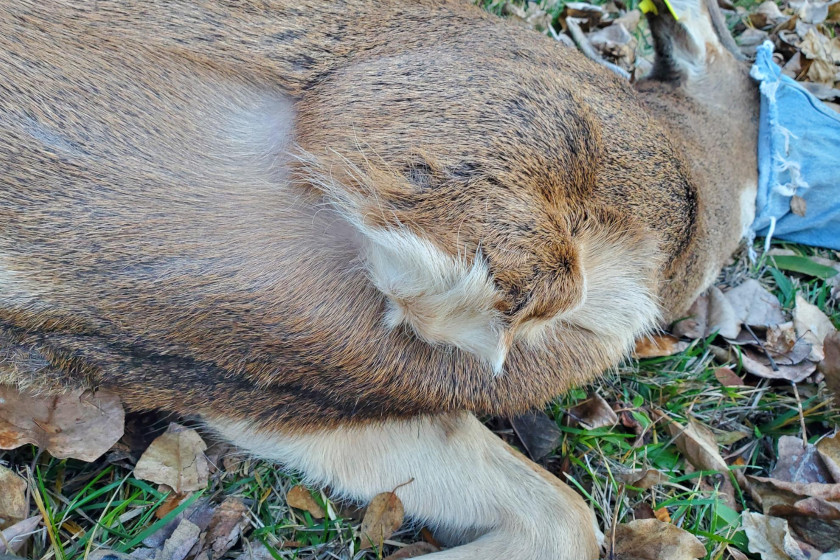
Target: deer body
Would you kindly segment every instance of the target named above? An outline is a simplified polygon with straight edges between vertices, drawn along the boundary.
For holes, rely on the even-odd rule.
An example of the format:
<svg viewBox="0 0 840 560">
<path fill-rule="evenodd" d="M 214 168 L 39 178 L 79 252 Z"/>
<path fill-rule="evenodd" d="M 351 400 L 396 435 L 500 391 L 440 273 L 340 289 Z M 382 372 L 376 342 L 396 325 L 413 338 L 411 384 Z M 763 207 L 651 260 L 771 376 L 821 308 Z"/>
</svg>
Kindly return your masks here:
<svg viewBox="0 0 840 560">
<path fill-rule="evenodd" d="M 77 386 L 111 388 L 133 409 L 157 408 L 197 416 L 244 448 L 285 463 L 353 498 L 364 499 L 415 477 L 416 482 L 399 490 L 409 513 L 469 543 L 438 554 L 438 558 L 595 558 L 597 551 L 587 508 L 573 491 L 499 442 L 468 413 L 508 415 L 533 408 L 618 362 L 637 336 L 665 318 L 678 316 L 711 281 L 749 223 L 755 185 L 754 120 L 759 104 L 745 71 L 715 40 L 702 5 L 683 27 L 661 31 L 658 41 L 673 41 L 657 78 L 634 88 L 574 51 L 457 2 L 292 2 L 174 4 L 159 2 L 40 3 L 16 0 L 0 7 L 0 352 L 0 381 L 32 390 L 58 391 Z M 526 488 L 544 497 L 539 514 L 527 521 L 517 500 L 491 494 L 499 485 Z M 464 478 L 470 456 L 486 458 L 469 485 Z M 365 469 L 347 466 L 350 455 L 370 460 Z M 346 449 L 351 441 L 368 453 Z"/>
</svg>

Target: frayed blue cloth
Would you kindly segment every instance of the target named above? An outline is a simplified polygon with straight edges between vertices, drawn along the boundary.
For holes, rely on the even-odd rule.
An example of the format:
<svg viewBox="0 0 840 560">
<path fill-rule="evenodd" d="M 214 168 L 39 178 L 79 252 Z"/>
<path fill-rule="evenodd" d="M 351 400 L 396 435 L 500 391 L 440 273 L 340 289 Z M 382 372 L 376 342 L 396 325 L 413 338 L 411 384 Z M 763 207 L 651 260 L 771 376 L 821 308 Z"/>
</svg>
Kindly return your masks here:
<svg viewBox="0 0 840 560">
<path fill-rule="evenodd" d="M 750 75 L 760 82 L 761 100 L 758 151 L 759 177 L 755 219 L 752 228 L 756 235 L 777 238 L 810 245 L 840 250 L 840 116 L 783 73 L 772 60 L 773 44 L 766 41 L 758 50 Z M 805 216 L 799 216 L 793 213 L 790 206 L 793 195 L 801 197 L 806 203 Z"/>
</svg>

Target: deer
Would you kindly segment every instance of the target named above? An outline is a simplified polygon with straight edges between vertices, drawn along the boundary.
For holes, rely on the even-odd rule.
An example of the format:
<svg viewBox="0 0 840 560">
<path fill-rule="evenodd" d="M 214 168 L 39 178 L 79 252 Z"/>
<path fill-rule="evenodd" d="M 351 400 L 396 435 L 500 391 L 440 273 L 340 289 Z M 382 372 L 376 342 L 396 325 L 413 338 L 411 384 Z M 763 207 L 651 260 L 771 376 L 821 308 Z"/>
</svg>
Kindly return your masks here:
<svg viewBox="0 0 840 560">
<path fill-rule="evenodd" d="M 515 415 L 544 405 L 570 388 L 590 381 L 626 357 L 636 338 L 681 315 L 714 279 L 753 221 L 759 96 L 745 63 L 730 50 L 711 1 L 670 0 L 677 17 L 659 0 L 648 15 L 657 57 L 651 74 L 633 85 L 564 44 L 486 13 L 465 1 L 267 0 L 236 2 L 6 0 L 0 11 L 0 383 L 44 395 L 79 389 L 114 391 L 129 410 L 157 410 L 187 416 L 250 454 L 275 461 L 342 499 L 362 501 L 395 488 L 409 518 L 432 528 L 448 548 L 428 556 L 430 560 L 590 560 L 598 557 L 602 536 L 589 506 L 577 492 L 494 435 L 478 417 Z"/>
</svg>

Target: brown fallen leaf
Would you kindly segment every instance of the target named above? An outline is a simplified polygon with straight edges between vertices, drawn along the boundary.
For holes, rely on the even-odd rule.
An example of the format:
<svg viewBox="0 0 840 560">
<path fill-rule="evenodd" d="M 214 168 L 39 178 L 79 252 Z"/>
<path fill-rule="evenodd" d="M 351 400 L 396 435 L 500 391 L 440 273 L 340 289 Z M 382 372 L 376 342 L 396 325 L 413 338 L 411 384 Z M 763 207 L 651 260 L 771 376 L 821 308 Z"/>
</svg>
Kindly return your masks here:
<svg viewBox="0 0 840 560">
<path fill-rule="evenodd" d="M 133 474 L 138 478 L 169 486 L 177 493 L 199 490 L 206 486 L 209 474 L 209 466 L 204 455 L 207 446 L 195 430 L 172 423 L 166 432 L 154 440 L 138 461 Z"/>
<path fill-rule="evenodd" d="M 700 470 L 712 470 L 721 472 L 719 480 L 719 490 L 725 497 L 728 505 L 733 509 L 738 508 L 734 496 L 735 492 L 729 476 L 729 467 L 721 455 L 714 435 L 709 428 L 695 421 L 690 421 L 687 425 L 683 426 L 671 420 L 667 425 L 670 435 L 675 438 L 675 444 L 691 465 Z"/>
<path fill-rule="evenodd" d="M 212 517 L 207 530 L 206 542 L 210 548 L 210 558 L 214 560 L 222 557 L 240 538 L 249 526 L 248 514 L 250 510 L 239 497 L 227 497 L 219 506 Z"/>
<path fill-rule="evenodd" d="M 634 471 L 627 473 L 620 473 L 616 475 L 616 478 L 628 485 L 639 489 L 646 490 L 652 487 L 669 481 L 670 479 L 667 475 L 655 469 L 646 469 L 644 470 Z"/>
<path fill-rule="evenodd" d="M 840 403 L 840 332 L 828 334 L 824 340 L 824 359 L 819 365 L 820 372 L 824 375 L 826 385 L 833 393 L 835 397 L 835 403 Z"/>
<path fill-rule="evenodd" d="M 759 503 L 765 515 L 784 518 L 789 524 L 792 532 L 799 540 L 825 552 L 840 547 L 840 484 L 806 483 L 784 481 L 772 478 L 748 476 L 749 490 L 754 500 Z"/>
<path fill-rule="evenodd" d="M 624 524 L 620 524 L 616 527 L 614 557 L 618 560 L 694 560 L 706 557 L 706 550 L 702 543 L 693 535 L 669 523 L 665 523 L 655 519 L 643 519 Z"/>
<path fill-rule="evenodd" d="M 778 300 L 775 296 L 764 288 L 757 280 L 749 279 L 724 294 L 731 306 L 735 317 L 738 322 L 751 326 L 761 326 L 765 327 L 785 322 L 785 318 Z"/>
<path fill-rule="evenodd" d="M 807 360 L 793 365 L 779 363 L 777 362 L 771 363 L 766 355 L 758 351 L 748 347 L 742 347 L 741 350 L 740 360 L 745 370 L 754 375 L 761 377 L 772 379 L 782 379 L 797 383 L 801 382 L 816 371 L 816 363 Z"/>
<path fill-rule="evenodd" d="M 777 4 L 771 0 L 767 0 L 759 5 L 757 9 L 750 15 L 749 20 L 756 28 L 762 28 L 780 23 L 790 18 L 781 13 Z"/>
<path fill-rule="evenodd" d="M 688 311 L 685 318 L 681 319 L 672 326 L 671 331 L 675 336 L 696 339 L 705 337 L 707 333 L 707 321 L 709 300 L 708 295 L 704 294 L 697 298 Z"/>
<path fill-rule="evenodd" d="M 811 444 L 803 445 L 803 441 L 799 438 L 791 436 L 781 436 L 778 443 L 778 460 L 769 477 L 782 481 L 800 483 L 815 483 L 828 484 L 833 482 L 833 478 L 815 445 Z"/>
<path fill-rule="evenodd" d="M 0 386 L 0 449 L 14 449 L 26 444 L 33 444 L 47 451 L 58 459 L 71 458 L 92 462 L 108 451 L 122 437 L 124 424 L 124 412 L 118 396 L 103 390 L 94 392 L 79 390 L 58 396 L 37 396 L 19 392 L 11 386 Z"/>
<path fill-rule="evenodd" d="M 385 560 L 404 560 L 418 557 L 435 552 L 440 551 L 440 548 L 423 541 L 418 541 L 402 548 L 398 551 L 385 558 Z"/>
<path fill-rule="evenodd" d="M 27 516 L 28 510 L 25 496 L 26 486 L 26 482 L 12 471 L 0 465 L 0 529 L 10 526 L 22 520 Z"/>
<path fill-rule="evenodd" d="M 736 339 L 741 329 L 741 323 L 730 301 L 717 287 L 714 286 L 709 289 L 709 302 L 707 324 L 707 335 L 716 332 L 721 336 L 727 339 Z"/>
<path fill-rule="evenodd" d="M 762 560 L 808 560 L 791 534 L 787 521 L 780 518 L 767 516 L 753 512 L 743 512 L 741 519 L 742 527 L 749 540 L 748 547 L 750 552 L 760 554 Z"/>
<path fill-rule="evenodd" d="M 790 202 L 790 208 L 792 213 L 798 216 L 803 217 L 807 214 L 807 203 L 805 199 L 797 195 L 792 195 Z"/>
<path fill-rule="evenodd" d="M 660 521 L 666 523 L 670 523 L 671 521 L 670 513 L 666 507 L 660 507 L 654 511 L 655 518 Z"/>
<path fill-rule="evenodd" d="M 794 323 L 797 335 L 813 345 L 809 358 L 816 363 L 824 359 L 824 339 L 836 331 L 831 321 L 818 307 L 807 302 L 801 295 L 797 294 L 795 306 L 793 313 L 794 317 Z"/>
<path fill-rule="evenodd" d="M 311 495 L 310 491 L 305 487 L 301 485 L 296 485 L 289 490 L 286 495 L 287 504 L 291 507 L 309 512 L 312 517 L 316 519 L 321 519 L 325 517 L 324 511 L 318 504 Z"/>
<path fill-rule="evenodd" d="M 732 369 L 725 367 L 719 367 L 714 370 L 715 377 L 724 387 L 740 387 L 746 385 L 742 378 L 735 374 Z"/>
<path fill-rule="evenodd" d="M 17 553 L 26 542 L 31 534 L 36 530 L 42 519 L 41 516 L 34 516 L 18 522 L 0 531 L 0 553 Z"/>
<path fill-rule="evenodd" d="M 596 393 L 591 393 L 587 400 L 573 407 L 567 411 L 568 415 L 586 429 L 592 430 L 605 427 L 613 426 L 618 423 L 618 416 L 604 399 Z"/>
<path fill-rule="evenodd" d="M 186 519 L 183 519 L 170 537 L 165 542 L 162 549 L 158 551 L 154 558 L 157 560 L 184 560 L 198 541 L 201 530 L 198 526 Z"/>
<path fill-rule="evenodd" d="M 840 483 L 840 432 L 836 432 L 832 435 L 827 435 L 820 439 L 815 445 L 824 463 L 826 468 L 831 473 L 834 483 Z"/>
<path fill-rule="evenodd" d="M 373 547 L 381 548 L 384 541 L 388 538 L 402 525 L 404 517 L 404 509 L 402 503 L 394 491 L 377 494 L 370 502 L 361 525 L 360 533 L 362 549 Z"/>
<path fill-rule="evenodd" d="M 790 321 L 768 327 L 764 347 L 769 351 L 777 355 L 786 354 L 794 350 L 798 340 L 793 323 L 794 322 Z M 810 347 L 807 352 L 810 353 Z"/>
<path fill-rule="evenodd" d="M 532 460 L 538 461 L 546 456 L 558 447 L 562 434 L 555 421 L 544 412 L 535 410 L 511 418 L 511 424 L 518 437 L 524 446 Z"/>
<path fill-rule="evenodd" d="M 634 358 L 651 358 L 669 356 L 676 354 L 685 350 L 690 345 L 669 334 L 658 334 L 646 336 L 637 340 L 633 354 Z"/>
</svg>

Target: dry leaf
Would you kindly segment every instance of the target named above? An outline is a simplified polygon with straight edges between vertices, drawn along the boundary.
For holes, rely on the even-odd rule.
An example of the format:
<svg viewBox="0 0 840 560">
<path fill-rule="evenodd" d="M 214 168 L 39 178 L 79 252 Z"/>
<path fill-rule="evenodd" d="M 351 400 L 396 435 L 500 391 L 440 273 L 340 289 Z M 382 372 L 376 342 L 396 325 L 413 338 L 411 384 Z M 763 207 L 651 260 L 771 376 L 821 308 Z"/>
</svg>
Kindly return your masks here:
<svg viewBox="0 0 840 560">
<path fill-rule="evenodd" d="M 751 326 L 770 326 L 785 322 L 785 318 L 778 300 L 773 294 L 764 289 L 758 281 L 753 279 L 749 279 L 726 293 L 725 297 L 730 304 L 736 320 L 741 323 Z M 734 338 L 725 335 L 728 338 Z"/>
<path fill-rule="evenodd" d="M 385 539 L 389 538 L 403 524 L 404 512 L 402 503 L 394 492 L 379 493 L 373 498 L 368 507 L 361 525 L 361 548 L 380 547 Z"/>
<path fill-rule="evenodd" d="M 775 362 L 775 369 L 766 355 L 750 348 L 742 346 L 740 359 L 745 370 L 754 375 L 771 379 L 782 379 L 797 383 L 802 381 L 816 371 L 816 363 L 809 361 L 804 361 L 800 363 L 791 365 Z"/>
<path fill-rule="evenodd" d="M 439 548 L 429 543 L 423 541 L 419 541 L 402 548 L 398 551 L 385 558 L 385 560 L 404 560 L 418 557 L 435 552 L 439 552 Z"/>
<path fill-rule="evenodd" d="M 826 468 L 831 473 L 834 483 L 840 483 L 840 432 L 837 432 L 830 436 L 827 435 L 820 439 L 815 445 L 824 463 Z"/>
<path fill-rule="evenodd" d="M 675 422 L 669 422 L 668 427 L 669 431 L 675 439 L 675 444 L 691 465 L 700 470 L 714 470 L 722 473 L 719 483 L 719 490 L 726 498 L 728 505 L 734 509 L 737 508 L 734 497 L 734 490 L 728 474 L 729 470 L 727 464 L 720 453 L 713 433 L 706 427 L 691 420 L 686 426 L 681 426 Z"/>
<path fill-rule="evenodd" d="M 797 294 L 794 312 L 794 324 L 797 335 L 812 344 L 812 349 L 809 359 L 816 362 L 820 361 L 825 357 L 823 349 L 823 342 L 827 335 L 837 332 L 830 320 L 818 307 L 807 302 L 801 295 Z"/>
<path fill-rule="evenodd" d="M 804 198 L 797 195 L 792 195 L 790 202 L 790 208 L 792 213 L 798 216 L 803 217 L 807 214 L 807 203 Z"/>
<path fill-rule="evenodd" d="M 822 23 L 828 17 L 828 2 L 821 0 L 792 0 L 788 3 L 796 12 L 800 19 L 805 23 L 814 24 Z"/>
<path fill-rule="evenodd" d="M 26 482 L 12 471 L 0 465 L 0 528 L 4 528 L 22 520 L 27 516 L 28 510 L 25 496 L 26 486 Z"/>
<path fill-rule="evenodd" d="M 33 516 L 4 529 L 0 533 L 0 553 L 16 553 L 26 542 L 29 536 L 36 530 L 42 519 L 40 516 Z"/>
<path fill-rule="evenodd" d="M 790 533 L 788 522 L 782 518 L 771 517 L 752 512 L 743 512 L 741 520 L 743 528 L 749 540 L 748 548 L 750 552 L 760 554 L 762 560 L 808 560 Z"/>
<path fill-rule="evenodd" d="M 47 451 L 57 459 L 72 458 L 92 462 L 108 451 L 122 436 L 124 425 L 124 411 L 117 396 L 104 390 L 94 392 L 79 390 L 58 396 L 36 396 L 19 392 L 11 386 L 0 386 L 0 449 L 13 449 L 26 444 L 33 444 Z"/>
<path fill-rule="evenodd" d="M 234 497 L 227 497 L 216 510 L 209 524 L 205 543 L 210 545 L 211 559 L 217 559 L 223 556 L 239 539 L 249 525 L 248 516 L 249 510 L 240 498 Z"/>
<path fill-rule="evenodd" d="M 718 288 L 713 286 L 709 290 L 709 298 L 707 335 L 717 331 L 720 336 L 729 339 L 736 339 L 741 329 L 741 324 L 731 303 Z"/>
<path fill-rule="evenodd" d="M 165 542 L 162 549 L 158 551 L 154 558 L 157 560 L 184 560 L 198 541 L 201 530 L 198 526 L 184 518 L 178 525 L 174 532 Z"/>
<path fill-rule="evenodd" d="M 667 508 L 662 507 L 654 511 L 655 518 L 660 521 L 664 523 L 670 523 L 671 519 L 670 514 Z"/>
<path fill-rule="evenodd" d="M 719 367 L 714 370 L 715 377 L 723 386 L 730 387 L 740 387 L 746 385 L 742 378 L 735 374 L 734 371 L 726 367 Z"/>
<path fill-rule="evenodd" d="M 616 527 L 615 536 L 615 560 L 694 560 L 706 557 L 706 550 L 702 543 L 693 535 L 669 523 L 664 523 L 656 519 L 645 519 L 633 521 L 627 524 L 620 524 Z"/>
<path fill-rule="evenodd" d="M 685 350 L 690 345 L 669 334 L 659 334 L 646 336 L 637 340 L 633 356 L 638 359 L 643 358 L 649 358 L 669 356 L 676 354 Z"/>
<path fill-rule="evenodd" d="M 634 471 L 627 473 L 622 473 L 615 475 L 619 480 L 629 485 L 639 489 L 646 490 L 652 487 L 670 481 L 669 477 L 660 471 L 653 469 L 648 469 L 644 470 Z"/>
<path fill-rule="evenodd" d="M 206 486 L 210 469 L 204 454 L 207 446 L 195 430 L 172 423 L 164 434 L 155 439 L 137 462 L 134 473 L 137 478 L 169 486 L 179 493 L 198 490 Z"/>
<path fill-rule="evenodd" d="M 709 300 L 707 295 L 703 294 L 697 298 L 689 309 L 685 318 L 675 323 L 671 330 L 673 334 L 679 337 L 684 337 L 694 339 L 705 337 L 707 333 L 707 322 L 708 306 Z"/>
<path fill-rule="evenodd" d="M 825 376 L 825 380 L 826 386 L 835 394 L 835 402 L 840 403 L 840 332 L 835 332 L 828 335 L 824 340 L 824 359 L 819 365 L 820 372 Z"/>
<path fill-rule="evenodd" d="M 815 445 L 811 444 L 803 445 L 803 441 L 799 438 L 791 436 L 781 436 L 778 443 L 778 460 L 770 476 L 775 479 L 782 481 L 798 483 L 817 483 L 828 484 L 834 481 Z"/>
<path fill-rule="evenodd" d="M 755 12 L 751 14 L 749 18 L 751 23 L 758 28 L 762 28 L 780 23 L 790 18 L 781 13 L 777 4 L 771 0 L 767 0 L 759 5 Z"/>
<path fill-rule="evenodd" d="M 289 490 L 286 495 L 287 504 L 291 507 L 309 512 L 312 517 L 316 519 L 321 519 L 325 517 L 324 511 L 317 503 L 311 495 L 310 491 L 305 487 L 301 485 L 296 485 Z"/>
<path fill-rule="evenodd" d="M 613 426 L 618 423 L 618 417 L 606 401 L 598 394 L 592 392 L 587 400 L 571 408 L 567 412 L 571 418 L 572 418 L 585 428 L 591 430 L 606 427 Z"/>
<path fill-rule="evenodd" d="M 562 435 L 555 421 L 542 411 L 531 411 L 512 418 L 511 425 L 533 461 L 538 461 L 556 449 L 559 444 Z"/>
<path fill-rule="evenodd" d="M 796 346 L 798 338 L 796 335 L 793 322 L 787 322 L 771 326 L 767 329 L 766 340 L 763 346 L 775 354 L 785 354 L 792 351 Z"/>
<path fill-rule="evenodd" d="M 763 514 L 786 519 L 798 539 L 822 551 L 827 551 L 840 547 L 840 484 L 805 483 L 789 482 L 771 478 L 748 476 L 750 494 L 761 505 Z"/>
</svg>

